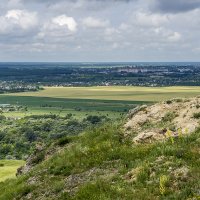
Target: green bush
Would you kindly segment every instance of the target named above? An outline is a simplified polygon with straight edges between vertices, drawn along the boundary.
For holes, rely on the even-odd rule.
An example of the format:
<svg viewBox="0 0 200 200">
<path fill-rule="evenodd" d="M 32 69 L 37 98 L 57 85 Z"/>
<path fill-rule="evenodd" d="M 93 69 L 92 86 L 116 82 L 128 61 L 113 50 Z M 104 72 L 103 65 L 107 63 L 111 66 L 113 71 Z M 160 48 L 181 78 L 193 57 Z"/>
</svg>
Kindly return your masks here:
<svg viewBox="0 0 200 200">
<path fill-rule="evenodd" d="M 167 99 L 166 104 L 172 104 L 174 102 L 172 100 L 168 100 Z"/>
<path fill-rule="evenodd" d="M 177 114 L 173 112 L 170 112 L 166 113 L 162 120 L 164 121 L 162 122 L 171 122 L 176 116 L 177 118 Z"/>
<path fill-rule="evenodd" d="M 90 122 L 92 124 L 96 124 L 101 122 L 102 121 L 102 117 L 98 116 L 89 115 L 88 117 L 87 115 L 86 121 Z"/>
<path fill-rule="evenodd" d="M 199 113 L 195 113 L 193 114 L 193 118 L 198 119 L 200 118 L 200 111 Z"/>
<path fill-rule="evenodd" d="M 196 106 L 197 109 L 200 108 L 200 105 L 198 103 Z"/>
<path fill-rule="evenodd" d="M 63 137 L 59 139 L 58 140 L 56 143 L 57 145 L 62 146 L 63 146 L 71 142 L 72 140 L 70 137 L 66 136 L 67 137 Z"/>
</svg>

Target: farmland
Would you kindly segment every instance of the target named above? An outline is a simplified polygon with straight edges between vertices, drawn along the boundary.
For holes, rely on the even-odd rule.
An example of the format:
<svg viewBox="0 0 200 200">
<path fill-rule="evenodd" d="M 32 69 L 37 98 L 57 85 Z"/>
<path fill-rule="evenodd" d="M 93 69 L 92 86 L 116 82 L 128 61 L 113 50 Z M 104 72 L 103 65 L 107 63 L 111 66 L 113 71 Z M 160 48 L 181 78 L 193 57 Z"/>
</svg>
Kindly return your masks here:
<svg viewBox="0 0 200 200">
<path fill-rule="evenodd" d="M 190 97 L 195 96 L 200 94 L 200 87 L 192 87 L 187 86 L 173 87 L 143 87 L 121 86 L 109 86 L 105 87 L 104 86 L 100 87 L 45 87 L 43 91 L 34 92 L 16 93 L 10 95 L 19 96 L 23 96 L 46 97 L 56 98 L 77 99 L 86 99 L 105 100 L 138 101 L 160 101 L 172 98 L 185 97 Z"/>
<path fill-rule="evenodd" d="M 29 115 L 51 114 L 55 114 L 59 115 L 64 116 L 69 113 L 73 114 L 77 118 L 82 118 L 88 115 L 108 115 L 112 118 L 116 118 L 120 116 L 122 112 L 126 112 L 130 109 L 139 104 L 147 103 L 149 102 L 137 101 L 122 101 L 108 100 L 86 99 L 76 99 L 58 98 L 42 97 L 20 96 L 10 96 L 0 95 L 0 104 L 22 105 L 27 107 L 27 111 L 4 112 L 4 115 L 8 117 L 21 117 Z"/>
<path fill-rule="evenodd" d="M 27 111 L 11 112 L 5 113 L 5 116 L 9 116 L 20 117 L 33 114 L 58 114 L 62 116 L 71 113 L 78 118 L 82 118 L 89 114 L 93 115 L 98 114 L 110 116 L 111 118 L 115 118 L 120 117 L 121 113 L 126 113 L 130 109 L 137 105 L 153 103 L 153 102 L 166 100 L 172 98 L 187 97 L 191 97 L 196 96 L 200 94 L 200 87 L 158 87 L 150 87 L 111 86 L 107 87 L 46 87 L 42 90 L 37 92 L 27 92 L 7 94 L 0 95 L 0 104 L 8 103 L 14 105 L 20 105 L 27 106 Z"/>
</svg>

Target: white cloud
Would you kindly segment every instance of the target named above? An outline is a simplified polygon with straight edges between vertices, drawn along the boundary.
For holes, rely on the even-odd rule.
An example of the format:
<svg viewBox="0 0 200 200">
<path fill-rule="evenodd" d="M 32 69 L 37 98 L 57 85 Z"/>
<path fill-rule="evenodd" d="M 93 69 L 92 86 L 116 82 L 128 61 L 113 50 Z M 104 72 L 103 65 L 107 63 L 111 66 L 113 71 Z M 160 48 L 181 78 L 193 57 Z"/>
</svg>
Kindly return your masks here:
<svg viewBox="0 0 200 200">
<path fill-rule="evenodd" d="M 68 29 L 69 30 L 73 32 L 77 31 L 77 24 L 73 17 L 69 17 L 65 15 L 61 15 L 59 16 L 58 16 L 52 19 L 52 22 L 57 25 L 62 26 L 66 26 Z"/>
<path fill-rule="evenodd" d="M 23 29 L 28 29 L 35 26 L 37 23 L 37 16 L 36 12 L 29 12 L 25 10 L 9 10 L 5 16 L 5 19 L 9 25 L 16 25 L 22 28 Z"/>
<path fill-rule="evenodd" d="M 88 18 L 83 19 L 83 24 L 85 27 L 92 28 L 103 28 L 108 26 L 109 25 L 109 21 L 107 20 L 103 20 L 91 17 L 86 17 Z"/>
<path fill-rule="evenodd" d="M 169 21 L 169 17 L 166 15 L 155 14 L 142 12 L 138 12 L 135 17 L 136 23 L 137 24 L 141 26 L 159 26 L 164 24 L 168 22 Z"/>
<path fill-rule="evenodd" d="M 30 58 L 51 59 L 51 55 L 55 55 L 55 60 L 64 59 L 73 60 L 77 60 L 77 51 L 83 51 L 79 55 L 79 59 L 88 60 L 92 59 L 100 60 L 99 54 L 103 60 L 110 59 L 132 60 L 136 59 L 143 60 L 154 59 L 152 60 L 162 59 L 167 60 L 174 59 L 179 52 L 183 59 L 188 58 L 194 58 L 199 59 L 198 51 L 192 52 L 192 49 L 199 49 L 200 45 L 200 38 L 199 40 L 200 31 L 199 27 L 200 21 L 200 9 L 191 10 L 187 12 L 160 12 L 152 8 L 154 0 L 141 0 L 135 1 L 129 0 L 112 0 L 108 1 L 102 0 L 20 0 L 0 0 L 0 46 L 2 45 L 0 58 L 5 59 L 2 55 L 9 56 L 15 60 L 18 49 L 25 53 L 23 58 L 18 58 L 22 60 L 27 57 L 27 53 L 31 48 L 35 50 L 30 54 Z M 39 54 L 33 53 L 41 51 Z M 74 53 L 72 49 L 76 49 Z"/>
<path fill-rule="evenodd" d="M 31 30 L 37 26 L 38 22 L 37 13 L 35 12 L 30 12 L 26 10 L 9 10 L 5 15 L 1 16 L 0 17 L 0 33 L 3 34 L 14 33 L 16 36 L 19 31 L 23 32 L 24 30 L 25 32 Z"/>
</svg>

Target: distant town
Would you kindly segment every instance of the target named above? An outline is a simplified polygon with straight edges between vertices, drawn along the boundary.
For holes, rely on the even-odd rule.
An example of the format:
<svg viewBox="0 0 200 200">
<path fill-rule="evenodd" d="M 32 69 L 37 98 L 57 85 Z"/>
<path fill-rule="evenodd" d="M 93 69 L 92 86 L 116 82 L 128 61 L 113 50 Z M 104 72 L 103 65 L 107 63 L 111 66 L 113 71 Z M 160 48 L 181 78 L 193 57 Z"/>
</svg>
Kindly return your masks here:
<svg viewBox="0 0 200 200">
<path fill-rule="evenodd" d="M 55 63 L 43 63 L 36 65 L 29 63 L 25 64 L 15 63 L 1 63 L 0 68 L 0 93 L 9 92 L 38 91 L 36 90 L 42 89 L 42 86 L 112 86 L 116 85 L 129 86 L 147 86 L 151 87 L 162 86 L 200 86 L 200 63 L 187 64 L 185 63 L 173 64 L 175 63 L 167 64 L 134 64 L 112 63 L 86 64 L 61 63 L 63 64 Z"/>
<path fill-rule="evenodd" d="M 39 90 L 41 88 L 38 85 L 34 84 L 30 84 L 25 82 L 17 81 L 0 81 L 0 94 L 9 92 L 10 93 L 18 92 L 35 91 Z"/>
</svg>

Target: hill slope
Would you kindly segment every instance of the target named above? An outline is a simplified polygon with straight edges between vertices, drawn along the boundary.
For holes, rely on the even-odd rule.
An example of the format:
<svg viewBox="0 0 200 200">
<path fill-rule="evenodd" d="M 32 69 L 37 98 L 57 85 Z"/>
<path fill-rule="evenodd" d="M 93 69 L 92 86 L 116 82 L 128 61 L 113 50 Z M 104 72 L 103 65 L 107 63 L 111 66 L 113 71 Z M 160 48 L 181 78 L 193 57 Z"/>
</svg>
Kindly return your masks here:
<svg viewBox="0 0 200 200">
<path fill-rule="evenodd" d="M 176 200 L 193 199 L 198 199 L 200 195 L 200 131 L 197 126 L 195 133 L 180 134 L 176 136 L 172 134 L 164 140 L 151 140 L 142 144 L 133 139 L 140 134 L 139 130 L 158 130 L 154 127 L 163 124 L 162 128 L 167 128 L 173 125 L 174 116 L 170 120 L 166 120 L 164 112 L 159 123 L 143 123 L 140 127 L 132 126 L 124 134 L 124 123 L 120 122 L 106 124 L 100 127 L 89 130 L 79 136 L 62 138 L 50 146 L 35 153 L 29 163 L 30 170 L 15 180 L 9 181 L 0 184 L 0 200 L 19 199 L 46 199 L 50 200 L 59 199 L 95 199 L 125 199 L 129 200 L 136 199 L 172 199 Z M 134 114 L 132 113 L 130 119 L 133 123 L 133 119 L 143 108 L 139 108 Z M 145 107 L 146 116 L 153 109 L 150 107 Z M 170 131 L 175 133 L 177 127 Z M 167 114 L 169 110 L 165 108 Z M 192 120 L 195 115 L 191 115 Z"/>
</svg>

